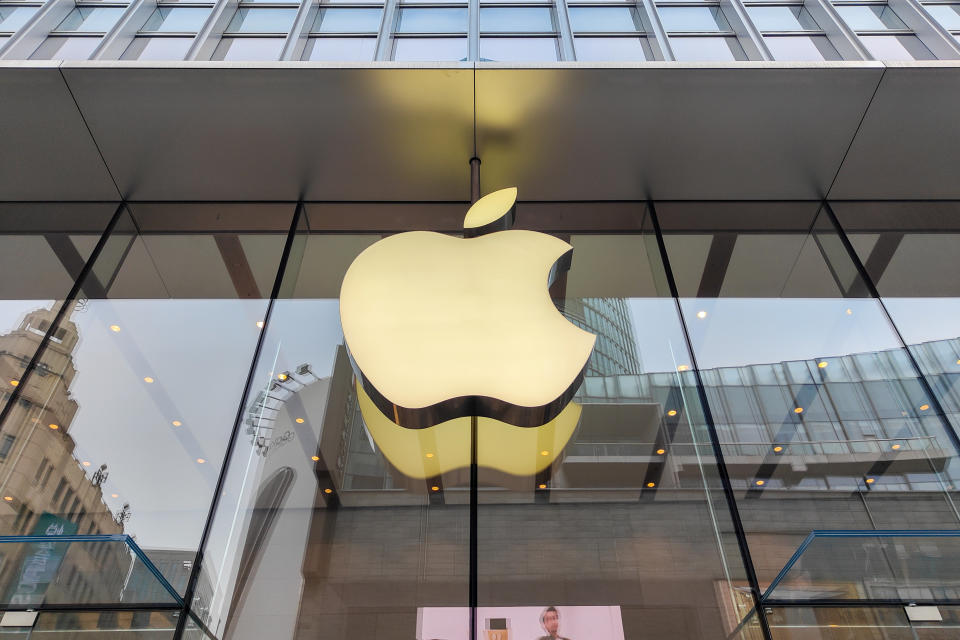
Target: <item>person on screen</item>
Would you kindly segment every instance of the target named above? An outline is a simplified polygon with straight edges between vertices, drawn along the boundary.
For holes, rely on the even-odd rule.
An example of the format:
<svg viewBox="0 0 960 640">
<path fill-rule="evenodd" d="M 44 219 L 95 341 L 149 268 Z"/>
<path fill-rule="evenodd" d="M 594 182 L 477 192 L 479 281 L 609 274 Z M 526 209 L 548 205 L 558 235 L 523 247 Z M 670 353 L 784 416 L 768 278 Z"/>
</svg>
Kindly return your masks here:
<svg viewBox="0 0 960 640">
<path fill-rule="evenodd" d="M 555 606 L 549 606 L 541 613 L 540 620 L 541 626 L 548 634 L 541 637 L 537 640 L 571 640 L 559 635 L 559 613 Z"/>
</svg>

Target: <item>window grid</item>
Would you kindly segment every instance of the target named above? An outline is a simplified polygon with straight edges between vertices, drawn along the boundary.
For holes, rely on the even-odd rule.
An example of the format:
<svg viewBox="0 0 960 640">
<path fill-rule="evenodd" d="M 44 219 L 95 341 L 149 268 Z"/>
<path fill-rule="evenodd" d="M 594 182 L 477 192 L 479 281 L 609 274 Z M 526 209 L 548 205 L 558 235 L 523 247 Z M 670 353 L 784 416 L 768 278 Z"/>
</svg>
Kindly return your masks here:
<svg viewBox="0 0 960 640">
<path fill-rule="evenodd" d="M 242 0 L 221 27 L 205 33 L 202 26 L 180 30 L 147 25 L 157 12 L 207 9 L 212 16 L 229 1 L 183 2 L 167 0 L 159 2 L 119 53 L 97 54 L 100 59 L 138 59 L 135 49 L 149 46 L 153 39 L 165 39 L 173 45 L 209 53 L 194 54 L 187 59 L 278 60 L 288 41 L 302 38 L 293 58 L 308 60 L 370 61 L 375 59 L 460 61 L 639 60 L 671 59 L 692 61 L 766 59 L 768 50 L 772 59 L 787 61 L 857 59 L 851 53 L 850 39 L 814 21 L 802 3 L 791 0 L 748 0 L 724 7 L 712 0 L 660 0 L 649 4 L 627 0 L 469 0 L 465 2 L 326 0 L 301 9 L 299 2 L 265 2 Z M 960 4 L 954 0 L 929 0 L 915 6 L 924 19 L 942 26 L 944 31 L 920 36 L 882 0 L 834 0 L 831 4 L 862 46 L 878 59 L 920 59 L 947 58 L 942 51 L 956 50 L 960 31 Z M 126 2 L 78 2 L 70 14 L 119 9 L 114 20 L 100 20 L 72 19 L 75 25 L 61 23 L 49 28 L 49 35 L 31 57 L 58 58 L 59 45 L 70 40 L 71 47 L 91 50 L 89 55 L 78 54 L 68 60 L 89 57 L 102 39 L 118 27 Z M 0 0 L 0 58 L 15 59 L 26 57 L 11 45 L 31 28 L 31 15 L 12 13 L 17 10 L 45 11 L 44 4 L 35 0 Z M 437 27 L 416 30 L 402 26 L 403 17 L 450 9 L 461 11 L 456 29 L 445 26 L 451 20 L 439 19 Z M 885 8 L 894 15 L 890 22 L 873 26 L 843 17 L 852 7 Z M 233 58 L 226 51 L 239 40 L 272 39 L 252 49 L 247 57 Z M 778 9 L 793 12 L 800 25 L 778 25 L 766 18 Z M 350 29 L 349 13 L 371 12 Z M 910 54 L 885 54 L 881 47 L 894 44 Z M 294 26 L 299 11 L 312 13 L 302 28 Z M 323 27 L 324 15 L 344 17 L 329 27 Z M 811 58 L 797 52 L 814 47 L 822 51 Z M 82 44 L 84 38 L 97 38 L 98 43 Z M 477 42 L 487 53 L 475 54 Z M 4 21 L 10 21 L 16 28 L 4 29 Z M 716 59 L 707 48 L 722 52 Z"/>
</svg>

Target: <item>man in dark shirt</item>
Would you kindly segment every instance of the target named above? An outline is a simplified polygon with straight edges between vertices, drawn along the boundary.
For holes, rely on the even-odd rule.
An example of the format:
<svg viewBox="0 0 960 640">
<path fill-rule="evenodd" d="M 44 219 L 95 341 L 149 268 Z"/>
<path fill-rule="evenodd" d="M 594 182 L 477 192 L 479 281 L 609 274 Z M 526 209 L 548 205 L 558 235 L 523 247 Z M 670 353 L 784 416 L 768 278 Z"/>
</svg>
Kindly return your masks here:
<svg viewBox="0 0 960 640">
<path fill-rule="evenodd" d="M 560 636 L 558 632 L 559 626 L 559 614 L 557 609 L 553 606 L 548 606 L 542 613 L 540 617 L 541 625 L 548 635 L 542 636 L 537 640 L 569 640 L 571 639 Z"/>
</svg>

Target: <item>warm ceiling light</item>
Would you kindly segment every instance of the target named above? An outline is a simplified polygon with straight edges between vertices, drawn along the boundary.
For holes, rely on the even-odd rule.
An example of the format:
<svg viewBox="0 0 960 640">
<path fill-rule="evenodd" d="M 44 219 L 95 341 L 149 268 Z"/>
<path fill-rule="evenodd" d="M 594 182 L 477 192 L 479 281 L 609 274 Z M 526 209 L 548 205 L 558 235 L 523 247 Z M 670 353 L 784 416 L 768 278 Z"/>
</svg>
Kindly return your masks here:
<svg viewBox="0 0 960 640">
<path fill-rule="evenodd" d="M 83 466 L 88 467 L 89 467 L 91 463 L 88 461 L 83 461 L 82 464 Z"/>
<path fill-rule="evenodd" d="M 427 458 L 433 458 L 435 454 L 430 452 L 429 452 L 425 454 L 426 459 Z"/>
<path fill-rule="evenodd" d="M 438 491 L 439 491 L 439 486 L 435 485 L 431 487 L 431 490 L 435 492 Z"/>
<path fill-rule="evenodd" d="M 306 421 L 302 418 L 299 418 L 299 417 L 295 419 L 295 422 L 299 424 L 302 424 Z"/>
<path fill-rule="evenodd" d="M 773 449 L 773 451 L 778 453 L 782 451 L 784 447 L 780 446 L 775 446 Z"/>
<path fill-rule="evenodd" d="M 540 489 L 546 489 L 547 487 L 547 485 L 542 483 L 538 485 L 539 490 Z"/>
<path fill-rule="evenodd" d="M 259 328 L 263 328 L 264 325 L 264 321 L 261 320 L 256 322 L 256 326 Z"/>
<path fill-rule="evenodd" d="M 803 413 L 804 409 L 801 407 L 797 407 L 794 409 L 794 413 L 799 414 Z"/>
<path fill-rule="evenodd" d="M 204 464 L 206 461 L 206 460 L 202 458 L 199 458 L 195 461 L 200 464 Z"/>
<path fill-rule="evenodd" d="M 658 455 L 662 455 L 665 453 L 665 449 L 661 448 L 659 449 L 657 449 L 656 452 Z"/>
<path fill-rule="evenodd" d="M 178 420 L 173 420 L 171 424 L 176 427 L 178 427 L 182 425 L 182 422 Z"/>
<path fill-rule="evenodd" d="M 324 491 L 325 494 L 330 494 L 333 492 L 332 489 L 328 488 L 325 488 Z"/>
<path fill-rule="evenodd" d="M 901 446 L 900 444 L 895 444 L 891 446 L 892 451 L 893 450 L 898 450 L 902 447 Z"/>
<path fill-rule="evenodd" d="M 143 378 L 144 382 L 151 384 L 155 381 L 154 380 L 153 378 L 148 376 Z"/>
<path fill-rule="evenodd" d="M 929 409 L 929 405 L 928 404 L 924 404 L 919 407 L 919 408 L 921 411 L 925 411 Z"/>
<path fill-rule="evenodd" d="M 677 415 L 677 411 L 675 410 L 669 410 L 667 413 L 667 415 L 672 417 Z"/>
<path fill-rule="evenodd" d="M 960 359 L 958 359 L 956 364 L 959 365 L 960 365 Z"/>
<path fill-rule="evenodd" d="M 317 456 L 312 456 L 311 459 L 312 461 L 316 462 L 320 460 L 321 459 Z"/>
<path fill-rule="evenodd" d="M 13 379 L 14 380 L 10 380 L 10 384 L 15 387 L 19 385 L 19 380 Z"/>
<path fill-rule="evenodd" d="M 820 368 L 825 368 L 828 366 L 828 362 L 826 361 L 820 361 L 817 366 Z"/>
<path fill-rule="evenodd" d="M 549 455 L 549 451 L 547 450 L 542 450 L 540 453 L 541 456 L 545 456 Z"/>
<path fill-rule="evenodd" d="M 755 483 L 758 486 L 763 486 L 765 483 L 765 481 L 763 480 L 756 480 Z"/>
<path fill-rule="evenodd" d="M 851 308 L 847 308 L 845 311 L 846 314 L 848 315 L 852 315 L 853 312 Z"/>
<path fill-rule="evenodd" d="M 110 325 L 110 330 L 114 332 L 120 332 L 121 329 L 119 325 L 113 324 L 115 325 Z"/>
<path fill-rule="evenodd" d="M 59 425 L 52 423 L 48 425 L 50 429 L 55 430 L 59 429 Z"/>
<path fill-rule="evenodd" d="M 4 496 L 3 498 L 4 500 L 10 502 L 8 501 L 13 501 L 13 497 L 9 496 Z"/>
<path fill-rule="evenodd" d="M 657 485 L 653 482 L 648 482 L 646 486 L 649 488 L 652 488 L 656 486 Z"/>
<path fill-rule="evenodd" d="M 873 478 L 866 478 L 865 482 L 868 484 L 871 484 L 875 482 L 875 479 Z"/>
<path fill-rule="evenodd" d="M 703 310 L 699 311 L 696 315 L 699 319 L 703 319 L 707 317 L 707 312 Z"/>
<path fill-rule="evenodd" d="M 285 373 L 281 373 L 277 375 L 278 380 L 283 381 L 287 380 L 289 376 Z"/>
<path fill-rule="evenodd" d="M 678 371 L 687 371 L 689 368 L 689 366 L 687 365 L 679 365 L 677 368 Z"/>
<path fill-rule="evenodd" d="M 110 497 L 114 498 L 119 498 L 119 494 L 114 493 L 110 495 L 112 496 Z"/>
</svg>

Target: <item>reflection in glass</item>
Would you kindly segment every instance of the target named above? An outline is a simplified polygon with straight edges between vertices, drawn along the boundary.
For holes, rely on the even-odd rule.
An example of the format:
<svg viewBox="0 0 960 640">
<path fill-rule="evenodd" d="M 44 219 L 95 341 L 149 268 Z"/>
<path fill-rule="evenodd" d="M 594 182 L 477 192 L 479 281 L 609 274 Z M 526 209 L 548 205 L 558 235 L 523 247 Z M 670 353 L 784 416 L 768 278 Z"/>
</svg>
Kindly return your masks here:
<svg viewBox="0 0 960 640">
<path fill-rule="evenodd" d="M 631 61 L 654 60 L 655 58 L 647 38 L 593 38 L 580 36 L 575 38 L 574 43 L 577 60 L 582 61 Z"/>
<path fill-rule="evenodd" d="M 370 32 L 374 33 L 378 31 L 383 10 L 379 8 L 324 8 L 319 11 L 311 32 L 330 33 L 357 33 Z"/>
<path fill-rule="evenodd" d="M 732 37 L 670 37 L 669 41 L 676 60 L 681 61 L 724 61 L 747 60 L 746 54 L 736 38 Z"/>
<path fill-rule="evenodd" d="M 120 58 L 126 60 L 183 60 L 193 42 L 193 37 L 180 38 L 174 37 L 135 37 Z"/>
<path fill-rule="evenodd" d="M 550 32 L 555 31 L 555 27 L 552 8 L 548 7 L 480 7 L 480 32 L 518 33 L 529 32 Z"/>
<path fill-rule="evenodd" d="M 144 24 L 140 31 L 179 32 L 195 32 L 199 31 L 210 12 L 210 8 L 190 7 L 158 7 L 150 16 Z"/>
<path fill-rule="evenodd" d="M 39 7 L 28 7 L 0 6 L 0 31 L 7 32 L 14 32 L 24 25 L 28 19 L 36 13 Z"/>
<path fill-rule="evenodd" d="M 960 30 L 960 5 L 954 4 L 928 4 L 923 7 L 936 20 L 945 28 L 949 30 Z"/>
<path fill-rule="evenodd" d="M 393 60 L 400 61 L 462 61 L 467 59 L 467 38 L 393 38 Z"/>
<path fill-rule="evenodd" d="M 645 31 L 646 27 L 635 7 L 569 7 L 571 26 L 574 32 L 624 32 Z"/>
<path fill-rule="evenodd" d="M 295 8 L 239 8 L 227 28 L 226 32 L 249 33 L 286 33 L 291 27 L 297 12 Z"/>
<path fill-rule="evenodd" d="M 369 61 L 373 59 L 376 47 L 376 38 L 308 38 L 301 60 L 355 61 Z"/>
<path fill-rule="evenodd" d="M 860 35 L 860 39 L 874 58 L 880 60 L 899 61 L 922 60 L 935 59 L 935 57 L 916 35 L 902 35 L 876 36 Z"/>
<path fill-rule="evenodd" d="M 747 11 L 757 28 L 763 31 L 789 31 L 818 30 L 819 26 L 804 6 L 747 6 Z"/>
<path fill-rule="evenodd" d="M 826 36 L 765 36 L 764 41 L 776 61 L 806 61 L 829 60 L 841 60 L 842 58 Z"/>
<path fill-rule="evenodd" d="M 719 6 L 712 7 L 664 7 L 658 10 L 663 25 L 666 30 L 672 32 L 711 32 L 730 31 L 730 26 Z"/>
<path fill-rule="evenodd" d="M 853 30 L 877 30 L 906 29 L 907 27 L 888 5 L 836 5 L 836 10 Z"/>
<path fill-rule="evenodd" d="M 101 41 L 101 37 L 68 37 L 51 35 L 46 38 L 30 57 L 32 59 L 49 59 L 84 60 L 88 58 Z"/>
<path fill-rule="evenodd" d="M 481 37 L 480 42 L 480 56 L 482 60 L 493 61 L 555 61 L 559 59 L 559 44 L 556 38 Z"/>
<path fill-rule="evenodd" d="M 277 37 L 265 38 L 254 38 L 222 37 L 211 58 L 213 60 L 240 61 L 263 61 L 278 60 L 284 43 L 284 38 Z"/>
<path fill-rule="evenodd" d="M 434 8 L 400 8 L 396 31 L 400 33 L 454 33 L 467 32 L 467 8 Z"/>
<path fill-rule="evenodd" d="M 126 8 L 118 7 L 75 7 L 56 28 L 55 31 L 107 32 L 112 27 L 124 12 Z"/>
</svg>

